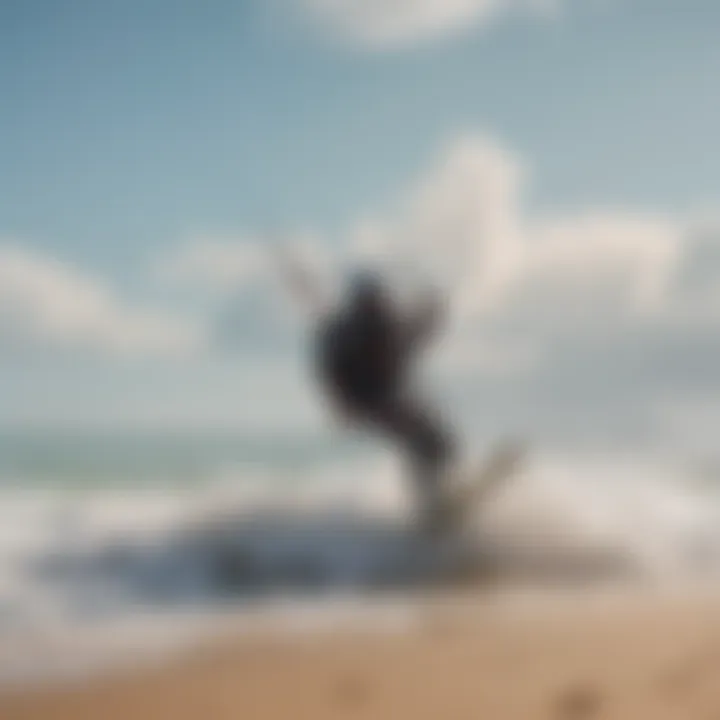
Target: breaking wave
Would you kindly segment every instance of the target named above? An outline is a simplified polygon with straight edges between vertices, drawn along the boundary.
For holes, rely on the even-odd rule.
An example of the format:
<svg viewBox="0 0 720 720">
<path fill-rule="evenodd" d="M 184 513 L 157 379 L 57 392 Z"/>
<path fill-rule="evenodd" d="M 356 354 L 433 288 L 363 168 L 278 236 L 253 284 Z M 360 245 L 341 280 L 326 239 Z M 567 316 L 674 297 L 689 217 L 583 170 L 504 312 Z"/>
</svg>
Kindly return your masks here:
<svg viewBox="0 0 720 720">
<path fill-rule="evenodd" d="M 256 474 L 220 477 L 205 485 L 169 490 L 150 486 L 131 490 L 88 489 L 81 495 L 46 489 L 5 489 L 0 502 L 0 636 L 8 658 L 0 652 L 0 672 L 11 664 L 17 672 L 19 645 L 29 654 L 24 672 L 47 657 L 48 637 L 78 637 L 89 627 L 123 627 L 124 638 L 134 637 L 133 647 L 151 642 L 147 618 L 163 618 L 166 641 L 195 626 L 188 619 L 249 610 L 281 599 L 286 612 L 308 600 L 377 596 L 383 591 L 402 592 L 461 581 L 583 582 L 594 581 L 713 582 L 720 571 L 720 505 L 714 485 L 697 482 L 681 471 L 656 463 L 600 458 L 566 458 L 535 455 L 493 500 L 479 510 L 467 532 L 446 542 L 431 542 L 414 532 L 398 471 L 391 463 L 336 464 L 306 476 Z"/>
</svg>

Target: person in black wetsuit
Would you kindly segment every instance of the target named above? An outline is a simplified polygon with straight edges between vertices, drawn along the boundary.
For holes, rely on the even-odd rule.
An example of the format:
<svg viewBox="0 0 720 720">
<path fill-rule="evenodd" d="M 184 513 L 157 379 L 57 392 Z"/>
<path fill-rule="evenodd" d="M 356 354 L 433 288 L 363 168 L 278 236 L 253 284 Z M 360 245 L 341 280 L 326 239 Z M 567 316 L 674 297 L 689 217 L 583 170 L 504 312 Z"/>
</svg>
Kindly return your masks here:
<svg viewBox="0 0 720 720">
<path fill-rule="evenodd" d="M 418 498 L 423 523 L 433 530 L 441 521 L 443 476 L 455 454 L 455 439 L 438 415 L 421 402 L 411 383 L 415 363 L 437 332 L 443 318 L 443 305 L 436 296 L 409 314 L 401 314 L 378 276 L 363 273 L 353 282 L 346 306 L 331 313 L 320 321 L 315 346 L 316 375 L 333 406 L 347 422 L 380 434 L 398 446 L 409 463 Z"/>
</svg>

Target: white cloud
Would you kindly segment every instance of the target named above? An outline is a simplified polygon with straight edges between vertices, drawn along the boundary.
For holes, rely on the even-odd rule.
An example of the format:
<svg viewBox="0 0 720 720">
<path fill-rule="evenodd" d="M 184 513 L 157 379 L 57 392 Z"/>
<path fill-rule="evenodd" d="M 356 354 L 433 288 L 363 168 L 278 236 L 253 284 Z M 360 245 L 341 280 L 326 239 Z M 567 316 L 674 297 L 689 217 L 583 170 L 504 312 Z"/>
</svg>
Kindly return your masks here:
<svg viewBox="0 0 720 720">
<path fill-rule="evenodd" d="M 158 270 L 160 275 L 174 284 L 215 291 L 221 295 L 234 290 L 260 278 L 267 268 L 267 257 L 258 241 L 250 238 L 238 239 L 198 238 L 186 244 L 170 259 L 163 261 Z"/>
<path fill-rule="evenodd" d="M 676 269 L 682 242 L 682 227 L 671 220 L 646 214 L 595 210 L 568 217 L 556 217 L 528 226 L 522 258 L 522 270 L 517 274 L 515 296 L 535 313 L 543 306 L 551 312 L 556 323 L 579 318 L 584 321 L 603 315 L 626 319 L 661 314 L 666 311 L 672 276 Z"/>
<path fill-rule="evenodd" d="M 449 144 L 399 200 L 398 207 L 386 216 L 367 216 L 354 223 L 341 243 L 298 237 L 313 266 L 354 264 L 363 258 L 395 270 L 411 269 L 452 286 L 458 320 L 437 351 L 437 369 L 463 387 L 458 400 L 472 405 L 475 387 L 488 423 L 531 424 L 535 429 L 571 433 L 593 426 L 621 438 L 656 421 L 658 400 L 691 406 L 720 389 L 720 224 L 708 225 L 700 232 L 688 219 L 639 210 L 592 207 L 535 214 L 525 204 L 526 186 L 532 179 L 528 164 L 492 137 L 472 133 Z M 265 419 L 270 426 L 293 404 L 306 403 L 313 390 L 304 377 L 287 378 L 272 363 L 280 358 L 302 369 L 297 346 L 284 342 L 293 331 L 271 311 L 279 286 L 269 287 L 266 280 L 274 277 L 267 246 L 253 237 L 238 240 L 204 239 L 183 246 L 174 257 L 164 258 L 159 270 L 166 280 L 198 289 L 205 316 L 203 333 L 164 314 L 127 306 L 106 286 L 67 265 L 8 245 L 0 247 L 0 343 L 89 349 L 114 353 L 183 352 L 209 342 L 214 353 L 209 362 L 227 362 L 222 350 L 229 347 L 244 357 L 232 359 L 228 373 L 208 396 L 211 372 L 193 385 L 188 374 L 158 393 L 128 402 L 127 415 L 142 405 L 146 422 L 168 423 L 171 414 L 205 423 L 239 421 L 243 411 L 252 425 L 255 405 L 242 409 L 236 399 L 252 386 L 260 397 L 277 403 Z M 268 371 L 264 381 L 249 378 L 248 361 Z M 236 371 L 245 383 L 234 397 L 227 389 Z M 291 399 L 290 386 L 305 393 L 305 400 Z"/>
<path fill-rule="evenodd" d="M 440 159 L 415 186 L 395 219 L 365 221 L 355 233 L 354 242 L 361 256 L 425 266 L 428 273 L 454 285 L 456 307 L 466 317 L 492 322 L 544 313 L 556 327 L 597 316 L 600 312 L 615 317 L 663 313 L 682 249 L 683 227 L 672 219 L 650 213 L 591 209 L 571 214 L 552 214 L 539 219 L 531 217 L 523 208 L 523 193 L 528 171 L 516 155 L 486 136 L 470 136 L 459 139 L 447 148 Z"/>
<path fill-rule="evenodd" d="M 563 346 L 637 330 L 682 328 L 720 320 L 720 295 L 714 289 L 720 276 L 720 243 L 693 241 L 684 221 L 653 212 L 591 208 L 534 215 L 526 210 L 524 195 L 530 176 L 529 168 L 515 153 L 488 135 L 471 134 L 455 139 L 441 151 L 438 158 L 406 192 L 395 211 L 384 217 L 367 217 L 356 223 L 334 253 L 327 253 L 328 243 L 305 241 L 306 258 L 315 251 L 316 287 L 333 287 L 327 276 L 327 262 L 334 257 L 336 269 L 362 261 L 387 271 L 396 279 L 428 278 L 451 290 L 454 323 L 446 346 L 441 349 L 441 365 L 454 372 L 477 370 L 479 377 L 530 373 L 535 364 L 552 361 L 553 348 L 561 341 Z M 164 264 L 181 280 L 194 283 L 232 301 L 233 331 L 257 347 L 259 339 L 248 327 L 259 322 L 266 334 L 287 333 L 287 326 L 271 322 L 258 296 L 277 297 L 279 285 L 269 290 L 261 280 L 272 276 L 268 253 L 251 240 L 225 241 L 206 240 L 185 247 L 175 259 Z M 711 275 L 701 283 L 682 278 L 702 271 Z M 238 297 L 236 291 L 252 282 L 255 292 Z M 717 255 L 717 262 L 707 262 L 708 253 Z M 263 334 L 265 346 L 274 344 Z M 317 263 L 318 250 L 325 262 Z"/>
<path fill-rule="evenodd" d="M 411 189 L 396 218 L 366 220 L 354 231 L 352 242 L 358 256 L 413 269 L 423 275 L 429 275 L 440 282 L 456 284 L 464 311 L 488 310 L 500 303 L 520 270 L 523 252 L 520 201 L 525 168 L 518 158 L 490 139 L 482 136 L 468 136 L 459 139 L 446 148 L 439 161 Z"/>
<path fill-rule="evenodd" d="M 663 394 L 689 399 L 720 389 L 720 334 L 720 228 L 714 227 L 698 236 L 688 219 L 640 209 L 593 207 L 531 213 L 525 200 L 526 187 L 532 179 L 527 163 L 491 136 L 472 134 L 451 141 L 386 216 L 364 216 L 333 244 L 316 239 L 315 251 L 341 269 L 365 260 L 398 277 L 429 277 L 452 290 L 455 320 L 434 357 L 445 380 L 480 389 L 485 413 L 501 413 L 507 423 L 537 422 L 571 432 L 592 423 L 617 436 L 639 430 L 644 419 L 651 423 L 654 403 Z M 275 341 L 288 335 L 288 325 L 274 324 L 263 308 L 277 290 L 255 280 L 270 277 L 254 263 L 261 247 L 244 240 L 234 243 L 200 242 L 164 266 L 183 269 L 176 277 L 239 301 L 230 318 L 231 329 L 242 339 L 237 348 L 269 357 L 288 350 Z M 462 402 L 472 402 L 472 393 L 462 392 Z"/>
<path fill-rule="evenodd" d="M 678 260 L 676 269 L 672 279 L 672 288 L 673 304 L 667 308 L 668 321 L 681 326 L 707 327 L 720 324 L 720 222 L 714 219 L 709 222 L 705 221 L 691 223 L 687 233 L 684 251 Z"/>
<path fill-rule="evenodd" d="M 429 278 L 452 292 L 453 323 L 446 345 L 440 351 L 440 364 L 450 372 L 491 376 L 530 373 L 534 365 L 548 361 L 558 341 L 573 343 L 639 328 L 672 327 L 696 321 L 701 304 L 709 320 L 707 294 L 715 292 L 716 317 L 720 320 L 720 296 L 713 289 L 720 274 L 720 253 L 705 295 L 698 295 L 698 282 L 691 282 L 692 290 L 682 287 L 683 268 L 690 262 L 689 272 L 697 274 L 698 243 L 690 242 L 684 222 L 652 212 L 592 208 L 534 216 L 525 209 L 524 195 L 530 171 L 519 156 L 488 135 L 471 134 L 455 139 L 441 151 L 438 158 L 406 192 L 395 211 L 384 217 L 368 217 L 356 223 L 335 252 L 327 252 L 329 244 L 300 235 L 299 242 L 315 273 L 310 275 L 314 288 L 334 290 L 326 268 L 332 259 L 337 270 L 361 261 L 377 266 L 399 280 Z M 282 293 L 278 283 L 269 289 L 266 280 L 274 277 L 267 247 L 250 238 L 236 241 L 201 240 L 184 248 L 162 266 L 178 281 L 194 284 L 220 300 L 219 312 L 243 346 L 281 346 L 272 336 L 289 331 L 270 307 Z"/>
<path fill-rule="evenodd" d="M 147 354 L 184 353 L 198 349 L 201 344 L 200 333 L 190 325 L 158 312 L 127 307 L 105 285 L 70 266 L 10 244 L 0 245 L 0 338 L 6 347 L 28 347 L 80 349 L 130 356 Z"/>
<path fill-rule="evenodd" d="M 503 14 L 516 11 L 536 11 L 547 12 L 555 7 L 555 0 L 304 0 L 309 9 L 321 19 L 364 46 L 379 49 L 403 47 L 436 37 L 493 21 Z"/>
</svg>

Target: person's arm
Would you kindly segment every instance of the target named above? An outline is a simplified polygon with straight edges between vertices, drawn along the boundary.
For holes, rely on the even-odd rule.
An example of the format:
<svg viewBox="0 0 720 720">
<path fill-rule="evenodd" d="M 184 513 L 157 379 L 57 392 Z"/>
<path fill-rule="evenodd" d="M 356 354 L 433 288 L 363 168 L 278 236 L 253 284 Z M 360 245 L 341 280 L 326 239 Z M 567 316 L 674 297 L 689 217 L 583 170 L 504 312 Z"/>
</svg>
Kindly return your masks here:
<svg viewBox="0 0 720 720">
<path fill-rule="evenodd" d="M 287 253 L 283 252 L 278 258 L 279 271 L 290 294 L 305 311 L 316 320 L 324 316 L 328 311 L 330 304 L 329 292 L 322 285 L 318 277 L 314 277 L 309 271 Z"/>
<path fill-rule="evenodd" d="M 411 350 L 427 344 L 438 331 L 446 317 L 446 304 L 438 292 L 430 292 L 406 321 L 406 329 L 405 344 Z"/>
</svg>

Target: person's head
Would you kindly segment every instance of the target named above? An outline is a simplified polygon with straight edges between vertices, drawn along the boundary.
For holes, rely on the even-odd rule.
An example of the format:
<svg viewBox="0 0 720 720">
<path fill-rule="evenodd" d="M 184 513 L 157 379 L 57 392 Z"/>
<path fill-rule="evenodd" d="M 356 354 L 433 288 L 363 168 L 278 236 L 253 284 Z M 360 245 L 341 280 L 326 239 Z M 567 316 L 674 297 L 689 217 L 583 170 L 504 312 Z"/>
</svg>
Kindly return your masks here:
<svg viewBox="0 0 720 720">
<path fill-rule="evenodd" d="M 364 311 L 381 311 L 387 307 L 388 303 L 388 298 L 385 286 L 378 274 L 371 271 L 362 271 L 353 276 L 350 283 L 349 301 L 350 305 L 353 309 Z"/>
</svg>

